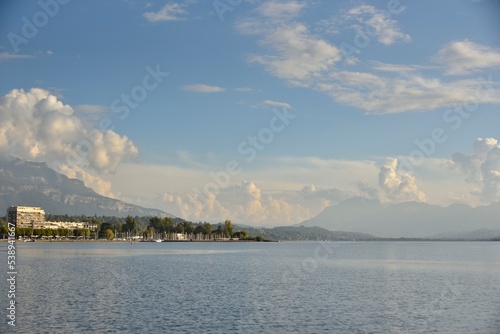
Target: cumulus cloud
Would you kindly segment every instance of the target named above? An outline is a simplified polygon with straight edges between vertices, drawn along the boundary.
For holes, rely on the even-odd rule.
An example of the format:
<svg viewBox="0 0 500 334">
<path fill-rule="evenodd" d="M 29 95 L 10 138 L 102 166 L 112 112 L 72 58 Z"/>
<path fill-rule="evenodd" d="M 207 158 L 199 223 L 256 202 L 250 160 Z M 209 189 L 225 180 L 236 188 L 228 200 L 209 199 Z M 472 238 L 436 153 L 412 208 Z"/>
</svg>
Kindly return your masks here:
<svg viewBox="0 0 500 334">
<path fill-rule="evenodd" d="M 189 85 L 183 86 L 183 90 L 192 92 L 203 93 L 213 93 L 224 92 L 225 88 L 220 87 L 216 86 L 212 86 L 203 84 L 191 84 L 193 85 Z"/>
<path fill-rule="evenodd" d="M 411 41 L 411 37 L 407 34 L 403 33 L 397 21 L 391 18 L 388 12 L 378 9 L 370 5 L 360 5 L 362 6 L 355 7 L 349 10 L 345 15 L 344 20 L 348 21 L 352 21 L 356 22 L 350 26 L 354 29 L 361 35 L 366 36 L 365 31 L 370 31 L 370 35 L 376 36 L 377 40 L 382 44 L 389 45 L 398 42 L 407 42 Z"/>
<path fill-rule="evenodd" d="M 163 195 L 163 201 L 173 204 L 181 217 L 194 221 L 204 220 L 213 221 L 222 221 L 226 219 L 231 219 L 235 222 L 246 224 L 263 225 L 285 225 L 300 222 L 313 216 L 319 212 L 313 212 L 307 207 L 278 195 L 266 194 L 252 181 L 244 181 L 239 184 L 235 184 L 217 191 L 202 193 L 194 191 L 189 193 L 167 193 Z"/>
<path fill-rule="evenodd" d="M 75 178 L 83 181 L 86 186 L 91 188 L 97 193 L 107 197 L 116 198 L 117 194 L 113 193 L 112 189 L 112 185 L 110 181 L 106 181 L 98 176 L 88 172 L 79 166 L 75 166 L 61 165 L 59 172 L 60 172 L 70 178 Z"/>
<path fill-rule="evenodd" d="M 74 112 L 72 107 L 63 103 L 55 96 L 43 89 L 34 88 L 29 91 L 21 89 L 15 89 L 0 98 L 0 154 L 6 156 L 15 156 L 27 160 L 48 162 L 51 167 L 70 176 L 83 176 L 90 182 L 92 174 L 100 174 L 113 173 L 122 161 L 138 155 L 138 150 L 131 140 L 110 130 L 103 131 L 87 127 Z M 103 183 L 97 188 L 109 194 L 109 186 Z M 95 177 L 91 185 L 100 184 Z"/>
<path fill-rule="evenodd" d="M 475 184 L 478 186 L 478 190 L 473 191 L 473 195 L 479 196 L 482 202 L 487 203 L 500 199 L 500 144 L 496 138 L 478 138 L 474 144 L 472 155 L 465 155 L 461 153 L 455 153 L 452 157 L 453 166 L 460 169 L 466 177 L 466 180 Z"/>
<path fill-rule="evenodd" d="M 185 20 L 188 13 L 186 9 L 184 4 L 180 3 L 173 2 L 167 4 L 163 7 L 157 12 L 146 12 L 142 15 L 150 22 L 174 21 Z"/>
<path fill-rule="evenodd" d="M 379 185 L 381 189 L 383 189 L 389 200 L 396 201 L 417 201 L 426 202 L 426 195 L 421 191 L 419 189 L 416 183 L 415 176 L 408 173 L 401 173 L 397 170 L 398 164 L 398 159 L 390 157 L 386 159 L 385 163 L 381 166 L 379 174 Z"/>
<path fill-rule="evenodd" d="M 353 196 L 352 194 L 335 188 L 329 189 L 318 188 L 314 185 L 305 185 L 299 192 L 303 197 L 308 198 L 320 198 L 329 201 L 329 204 L 342 202 L 344 200 Z"/>
<path fill-rule="evenodd" d="M 443 65 L 446 69 L 446 74 L 453 75 L 463 75 L 489 68 L 496 68 L 500 67 L 500 49 L 496 49 L 486 46 L 478 44 L 468 40 L 464 40 L 462 41 L 453 41 L 443 46 L 438 52 L 434 58 L 436 62 Z"/>
</svg>

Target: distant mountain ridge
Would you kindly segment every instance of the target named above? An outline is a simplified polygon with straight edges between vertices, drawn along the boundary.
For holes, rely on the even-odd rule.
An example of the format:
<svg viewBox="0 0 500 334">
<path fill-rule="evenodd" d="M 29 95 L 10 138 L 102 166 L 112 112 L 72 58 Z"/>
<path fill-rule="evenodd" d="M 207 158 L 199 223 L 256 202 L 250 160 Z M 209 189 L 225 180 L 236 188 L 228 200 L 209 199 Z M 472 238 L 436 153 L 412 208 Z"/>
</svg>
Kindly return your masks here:
<svg viewBox="0 0 500 334">
<path fill-rule="evenodd" d="M 40 206 L 48 213 L 55 214 L 113 216 L 123 217 L 128 215 L 137 216 L 164 216 L 175 217 L 161 210 L 145 208 L 107 197 L 98 194 L 90 188 L 85 186 L 81 180 L 69 178 L 49 168 L 46 163 L 32 162 L 26 161 L 16 158 L 0 158 L 0 216 L 5 215 L 6 209 L 12 205 Z"/>
<path fill-rule="evenodd" d="M 359 241 L 376 240 L 377 238 L 372 235 L 364 233 L 357 233 L 341 231 L 331 231 L 320 227 L 290 226 L 282 226 L 270 228 L 262 228 L 247 226 L 236 225 L 234 230 L 240 230 L 245 231 L 251 235 L 259 235 L 271 240 L 290 241 L 350 241 L 355 240 Z"/>
<path fill-rule="evenodd" d="M 467 232 L 445 233 L 440 234 L 432 236 L 430 238 L 441 239 L 466 240 L 500 240 L 500 228 L 495 230 L 491 229 L 480 229 L 473 231 Z"/>
<path fill-rule="evenodd" d="M 388 205 L 384 205 L 378 200 L 356 197 L 326 208 L 316 216 L 297 225 L 300 226 L 318 226 L 333 231 L 346 231 L 368 233 L 380 237 L 425 237 L 450 234 L 451 235 L 468 232 L 480 229 L 487 229 L 496 230 L 500 228 L 500 203 L 492 203 L 486 206 L 471 207 L 465 204 L 454 204 L 447 207 L 442 207 L 420 202 L 406 202 Z"/>
</svg>

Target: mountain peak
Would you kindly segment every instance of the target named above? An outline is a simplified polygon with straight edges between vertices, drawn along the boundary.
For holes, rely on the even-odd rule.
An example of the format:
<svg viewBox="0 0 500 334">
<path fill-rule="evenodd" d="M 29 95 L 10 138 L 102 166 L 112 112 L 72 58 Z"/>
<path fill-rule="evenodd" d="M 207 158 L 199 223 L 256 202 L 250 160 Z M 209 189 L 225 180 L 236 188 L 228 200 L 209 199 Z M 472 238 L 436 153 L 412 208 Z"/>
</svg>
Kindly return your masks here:
<svg viewBox="0 0 500 334">
<path fill-rule="evenodd" d="M 72 179 L 49 168 L 45 162 L 34 162 L 12 157 L 0 158 L 0 212 L 5 212 L 8 207 L 15 204 L 42 207 L 48 214 L 89 215 L 125 216 L 129 215 L 136 216 L 174 216 L 161 210 L 145 208 L 107 197 L 98 194 L 78 179 Z"/>
<path fill-rule="evenodd" d="M 487 229 L 493 229 L 498 228 L 498 217 L 500 217 L 500 205 L 494 202 L 487 206 L 473 208 L 464 204 L 459 204 L 443 207 L 422 202 L 405 202 L 382 205 L 379 201 L 356 197 L 326 208 L 316 216 L 299 224 L 305 226 L 318 226 L 333 231 L 341 230 L 362 233 L 367 233 L 382 237 L 425 237 L 431 235 L 437 235 L 441 233 L 450 233 L 476 230 L 480 228 Z"/>
</svg>

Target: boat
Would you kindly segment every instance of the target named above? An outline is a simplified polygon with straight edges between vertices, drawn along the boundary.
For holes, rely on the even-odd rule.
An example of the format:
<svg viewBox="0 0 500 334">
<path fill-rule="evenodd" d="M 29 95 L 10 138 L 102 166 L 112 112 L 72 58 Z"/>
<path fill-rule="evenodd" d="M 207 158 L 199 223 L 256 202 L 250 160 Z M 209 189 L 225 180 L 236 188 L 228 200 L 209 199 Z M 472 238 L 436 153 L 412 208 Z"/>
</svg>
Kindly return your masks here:
<svg viewBox="0 0 500 334">
<path fill-rule="evenodd" d="M 151 238 L 148 240 L 143 240 L 146 242 L 162 242 L 162 241 L 161 239 L 157 239 Z"/>
</svg>

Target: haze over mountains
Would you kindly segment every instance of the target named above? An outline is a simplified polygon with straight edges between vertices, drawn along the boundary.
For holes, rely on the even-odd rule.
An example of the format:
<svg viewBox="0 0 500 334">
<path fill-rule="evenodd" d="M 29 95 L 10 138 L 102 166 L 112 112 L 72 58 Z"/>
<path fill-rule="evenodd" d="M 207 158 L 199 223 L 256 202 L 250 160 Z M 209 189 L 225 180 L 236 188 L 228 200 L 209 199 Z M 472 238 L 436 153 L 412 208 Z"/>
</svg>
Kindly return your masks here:
<svg viewBox="0 0 500 334">
<path fill-rule="evenodd" d="M 8 206 L 15 205 L 40 206 L 48 213 L 54 214 L 85 215 L 90 216 L 97 215 L 116 216 L 121 217 L 129 215 L 136 216 L 173 216 L 161 210 L 144 208 L 139 206 L 126 203 L 122 201 L 99 195 L 80 180 L 76 179 L 71 179 L 49 168 L 46 163 L 30 162 L 15 158 L 0 158 L 0 216 L 4 215 Z"/>
<path fill-rule="evenodd" d="M 332 231 L 341 231 L 370 234 L 379 237 L 415 237 L 462 238 L 483 238 L 500 236 L 500 203 L 496 202 L 486 206 L 471 207 L 465 204 L 455 204 L 444 207 L 418 202 L 406 202 L 384 205 L 379 200 L 360 197 L 354 197 L 326 208 L 320 214 L 296 225 L 310 227 L 319 227 Z M 145 208 L 100 195 L 84 185 L 83 181 L 69 178 L 51 169 L 44 163 L 24 161 L 16 158 L 0 158 L 0 212 L 5 212 L 8 206 L 15 205 L 42 206 L 47 213 L 75 215 L 106 215 L 123 217 L 128 215 L 137 216 L 174 216 L 161 210 Z"/>
<path fill-rule="evenodd" d="M 316 216 L 299 224 L 303 226 L 318 226 L 326 229 L 367 233 L 382 237 L 428 237 L 437 235 L 441 237 L 467 235 L 461 232 L 469 232 L 481 229 L 498 230 L 500 236 L 500 203 L 495 202 L 485 206 L 471 207 L 465 204 L 454 204 L 447 207 L 443 207 L 419 202 L 405 202 L 396 204 L 384 205 L 378 200 L 372 200 L 359 197 L 346 200 L 339 204 L 328 207 Z"/>
</svg>

